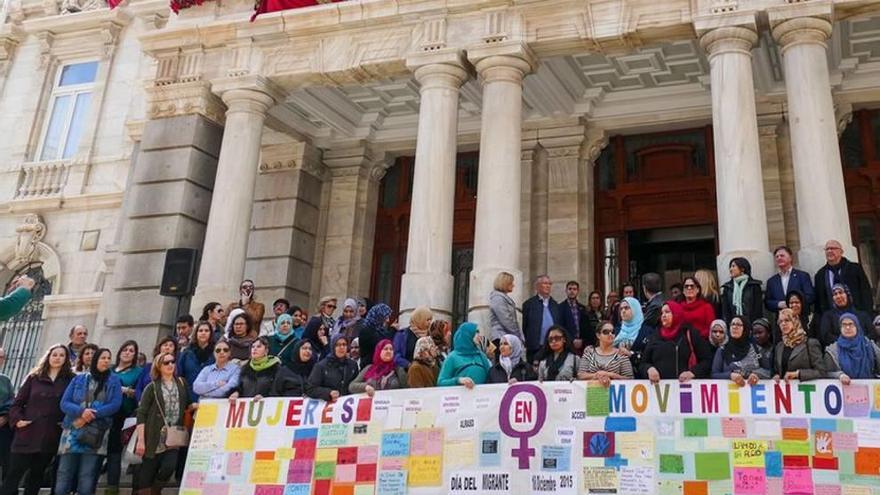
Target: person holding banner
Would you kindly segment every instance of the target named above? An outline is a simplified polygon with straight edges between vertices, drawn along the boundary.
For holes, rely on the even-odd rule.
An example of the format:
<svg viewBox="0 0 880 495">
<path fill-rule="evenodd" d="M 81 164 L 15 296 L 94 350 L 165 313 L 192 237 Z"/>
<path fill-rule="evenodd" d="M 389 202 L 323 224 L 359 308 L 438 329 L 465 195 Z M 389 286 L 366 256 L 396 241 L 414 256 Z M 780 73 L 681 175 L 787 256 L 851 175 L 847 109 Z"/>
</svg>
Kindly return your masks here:
<svg viewBox="0 0 880 495">
<path fill-rule="evenodd" d="M 537 376 L 532 367 L 526 362 L 524 346 L 517 336 L 510 334 L 506 334 L 500 337 L 499 347 L 495 363 L 489 372 L 488 383 L 512 383 L 535 380 Z"/>
<path fill-rule="evenodd" d="M 375 347 L 372 363 L 363 369 L 349 386 L 349 392 L 354 393 L 365 393 L 372 398 L 376 390 L 388 390 L 406 388 L 408 382 L 406 370 L 395 363 L 395 350 L 391 340 L 384 339 Z"/>
<path fill-rule="evenodd" d="M 849 385 L 852 379 L 874 379 L 880 377 L 880 347 L 865 336 L 857 316 L 851 313 L 845 313 L 839 318 L 840 334 L 836 341 L 826 349 L 825 360 L 829 378 L 838 378 L 843 385 Z"/>
<path fill-rule="evenodd" d="M 491 366 L 485 354 L 479 348 L 480 337 L 477 324 L 470 322 L 465 322 L 459 326 L 453 337 L 453 349 L 444 361 L 437 382 L 438 386 L 451 386 L 462 385 L 471 390 L 476 384 L 482 384 L 486 383 Z"/>
<path fill-rule="evenodd" d="M 751 326 L 744 316 L 736 316 L 731 319 L 729 326 L 729 337 L 726 343 L 719 347 L 714 356 L 711 377 L 715 379 L 730 379 L 740 386 L 744 386 L 747 380 L 750 385 L 754 385 L 762 378 L 770 378 L 769 370 L 760 369 L 759 354 L 751 340 Z"/>
<path fill-rule="evenodd" d="M 548 329 L 546 342 L 541 354 L 543 358 L 538 365 L 538 381 L 572 381 L 577 377 L 579 366 L 579 359 L 572 351 L 572 344 L 565 329 L 557 324 Z"/>
<path fill-rule="evenodd" d="M 677 379 L 683 383 L 695 378 L 706 378 L 710 375 L 712 356 L 709 343 L 694 329 L 683 323 L 683 311 L 680 305 L 673 301 L 667 301 L 662 305 L 660 319 L 661 326 L 657 337 L 648 343 L 642 357 L 641 370 L 654 384 L 661 379 Z"/>
<path fill-rule="evenodd" d="M 595 335 L 599 345 L 587 347 L 584 352 L 578 371 L 578 379 L 585 380 L 597 380 L 606 387 L 610 385 L 610 380 L 633 379 L 634 375 L 631 362 L 625 354 L 620 353 L 614 345 L 615 338 L 613 324 L 609 321 L 603 321 L 598 327 Z"/>
<path fill-rule="evenodd" d="M 225 398 L 238 388 L 240 373 L 240 367 L 230 362 L 230 348 L 225 338 L 221 338 L 214 346 L 214 352 L 215 360 L 214 364 L 204 367 L 199 373 L 193 385 L 193 392 L 201 397 L 212 398 Z"/>
<path fill-rule="evenodd" d="M 236 391 L 230 395 L 230 399 L 245 398 L 254 398 L 258 400 L 263 397 L 272 396 L 273 388 L 278 372 L 283 367 L 280 360 L 274 356 L 269 356 L 269 341 L 267 337 L 261 336 L 252 342 L 250 353 L 251 359 L 242 365 L 239 380 L 239 385 Z"/>
<path fill-rule="evenodd" d="M 291 360 L 289 364 L 280 368 L 274 380 L 273 391 L 272 395 L 282 397 L 299 397 L 308 396 L 311 389 L 311 386 L 308 380 L 316 360 L 315 360 L 310 341 L 300 340 L 294 344 L 291 356 Z"/>
<path fill-rule="evenodd" d="M 348 340 L 344 335 L 340 334 L 335 336 L 331 342 L 330 354 L 315 365 L 309 377 L 309 382 L 312 388 L 309 393 L 310 397 L 321 399 L 330 402 L 350 393 L 349 388 L 351 383 L 359 373 L 358 364 L 348 357 Z"/>
<path fill-rule="evenodd" d="M 647 344 L 656 334 L 656 329 L 649 324 L 645 319 L 641 305 L 637 299 L 627 296 L 619 303 L 620 323 L 619 329 L 613 341 L 613 346 L 617 348 L 618 352 L 629 357 L 633 371 L 638 371 L 641 357 Z"/>
<path fill-rule="evenodd" d="M 807 381 L 821 378 L 825 376 L 826 372 L 821 345 L 819 341 L 808 337 L 800 322 L 791 309 L 787 308 L 780 311 L 778 319 L 782 340 L 775 346 L 773 360 L 773 379 L 777 382 L 781 379 Z"/>
<path fill-rule="evenodd" d="M 154 359 L 151 369 L 151 382 L 144 391 L 143 397 L 137 412 L 137 418 L 135 454 L 143 457 L 133 484 L 133 490 L 140 495 L 160 495 L 163 486 L 175 472 L 179 450 L 189 442 L 183 426 L 185 412 L 193 406 L 184 380 L 176 377 L 175 356 L 171 354 L 161 354 Z"/>
</svg>

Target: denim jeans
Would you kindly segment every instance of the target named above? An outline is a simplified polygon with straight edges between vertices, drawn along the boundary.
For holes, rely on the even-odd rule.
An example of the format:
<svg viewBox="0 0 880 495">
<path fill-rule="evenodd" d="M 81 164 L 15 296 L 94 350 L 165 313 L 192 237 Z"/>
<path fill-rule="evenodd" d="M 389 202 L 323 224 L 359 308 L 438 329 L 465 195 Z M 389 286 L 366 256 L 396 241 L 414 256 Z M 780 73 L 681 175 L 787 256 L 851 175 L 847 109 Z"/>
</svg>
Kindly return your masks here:
<svg viewBox="0 0 880 495">
<path fill-rule="evenodd" d="M 96 454 L 69 453 L 59 456 L 57 477 L 54 491 L 54 495 L 67 495 L 74 491 L 79 495 L 94 495 L 99 471 L 104 456 Z"/>
</svg>

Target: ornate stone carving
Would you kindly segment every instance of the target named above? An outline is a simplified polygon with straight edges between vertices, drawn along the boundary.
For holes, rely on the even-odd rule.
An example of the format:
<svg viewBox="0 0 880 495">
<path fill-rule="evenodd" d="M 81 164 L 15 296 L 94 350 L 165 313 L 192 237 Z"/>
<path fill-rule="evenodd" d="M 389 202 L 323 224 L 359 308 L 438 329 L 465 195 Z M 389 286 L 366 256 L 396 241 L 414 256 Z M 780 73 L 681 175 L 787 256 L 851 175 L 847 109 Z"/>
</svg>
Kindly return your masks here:
<svg viewBox="0 0 880 495">
<path fill-rule="evenodd" d="M 734 0 L 714 0 L 710 11 L 714 14 L 732 13 L 738 9 L 738 3 Z"/>
<path fill-rule="evenodd" d="M 802 43 L 816 43 L 824 46 L 832 31 L 832 25 L 829 20 L 816 17 L 795 17 L 781 22 L 773 27 L 772 33 L 777 42 L 781 45 L 783 56 L 787 49 L 791 46 Z"/>
<path fill-rule="evenodd" d="M 178 83 L 160 86 L 151 86 L 146 88 L 147 102 L 147 117 L 153 119 L 191 114 L 199 114 L 219 124 L 223 125 L 225 121 L 226 107 L 219 97 L 212 93 L 208 82 L 200 81 Z"/>
<path fill-rule="evenodd" d="M 848 125 L 852 122 L 853 116 L 853 107 L 851 103 L 838 103 L 835 107 L 835 115 L 837 126 L 837 133 L 839 137 L 842 134 Z"/>
<path fill-rule="evenodd" d="M 44 12 L 46 16 L 51 16 L 59 14 L 59 4 L 58 0 L 43 0 L 42 4 Z"/>
<path fill-rule="evenodd" d="M 99 9 L 107 6 L 105 0 L 62 0 L 61 5 L 61 13 L 64 14 L 74 13 Z M 56 12 L 57 14 L 57 0 L 46 0 L 46 3 L 55 3 Z"/>
<path fill-rule="evenodd" d="M 715 56 L 723 53 L 734 52 L 739 52 L 751 57 L 751 50 L 759 38 L 757 34 L 754 30 L 745 27 L 733 26 L 728 26 L 710 30 L 701 36 L 700 41 L 701 45 L 709 55 L 710 59 Z"/>
<path fill-rule="evenodd" d="M 15 257 L 12 264 L 15 266 L 20 266 L 28 264 L 33 260 L 37 250 L 37 246 L 44 237 L 46 232 L 46 226 L 38 214 L 27 214 L 20 225 L 16 227 L 17 239 L 15 247 Z"/>
<path fill-rule="evenodd" d="M 420 45 L 421 51 L 432 51 L 439 50 L 446 47 L 446 18 L 428 20 L 422 23 L 422 39 Z"/>
<path fill-rule="evenodd" d="M 589 164 L 594 164 L 605 147 L 608 145 L 609 139 L 607 132 L 603 129 L 589 126 L 585 134 L 581 149 L 581 157 L 586 160 Z"/>
</svg>

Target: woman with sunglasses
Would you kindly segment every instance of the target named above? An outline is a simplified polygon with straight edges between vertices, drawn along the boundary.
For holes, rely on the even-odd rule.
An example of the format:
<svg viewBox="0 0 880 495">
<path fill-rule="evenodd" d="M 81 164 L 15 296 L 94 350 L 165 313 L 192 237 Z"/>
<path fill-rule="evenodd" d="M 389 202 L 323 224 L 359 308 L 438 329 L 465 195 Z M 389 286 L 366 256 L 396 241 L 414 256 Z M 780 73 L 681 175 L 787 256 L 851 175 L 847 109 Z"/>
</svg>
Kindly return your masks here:
<svg viewBox="0 0 880 495">
<path fill-rule="evenodd" d="M 359 373 L 358 365 L 348 357 L 348 341 L 344 335 L 340 334 L 334 337 L 330 345 L 330 354 L 315 365 L 309 377 L 309 382 L 312 388 L 309 392 L 309 396 L 327 401 L 334 401 L 340 397 L 349 394 L 349 387 L 351 383 Z"/>
<path fill-rule="evenodd" d="M 180 446 L 168 443 L 171 428 L 183 426 L 185 411 L 191 408 L 191 402 L 187 387 L 183 380 L 176 376 L 176 357 L 172 354 L 161 354 L 154 359 L 151 369 L 151 382 L 146 388 L 137 412 L 137 421 L 135 454 L 144 457 L 134 481 L 134 491 L 149 490 L 153 493 L 159 494 L 165 484 L 176 471 Z"/>
<path fill-rule="evenodd" d="M 683 282 L 683 289 L 684 299 L 681 303 L 684 313 L 684 322 L 698 331 L 703 338 L 709 338 L 709 328 L 713 320 L 716 318 L 715 311 L 710 303 L 703 297 L 702 288 L 698 280 L 694 277 L 686 277 Z"/>
<path fill-rule="evenodd" d="M 558 325 L 553 325 L 548 330 L 545 345 L 541 355 L 543 358 L 538 365 L 538 381 L 572 381 L 577 377 L 579 366 L 579 359 L 572 351 L 571 343 L 568 338 L 565 329 Z"/>
<path fill-rule="evenodd" d="M 250 359 L 242 365 L 238 388 L 230 395 L 230 399 L 245 398 L 252 398 L 259 399 L 273 395 L 273 387 L 276 376 L 283 366 L 277 357 L 269 355 L 269 341 L 267 337 L 261 335 L 251 344 Z"/>
<path fill-rule="evenodd" d="M 215 342 L 220 340 L 224 335 L 223 319 L 225 315 L 225 310 L 219 302 L 209 302 L 203 307 L 203 311 L 199 319 L 201 321 L 207 321 L 212 329 L 212 337 Z"/>
<path fill-rule="evenodd" d="M 107 431 L 111 425 L 113 416 L 120 408 L 122 404 L 121 384 L 118 378 L 111 373 L 112 353 L 109 349 L 103 348 L 96 352 L 88 372 L 75 377 L 66 389 L 61 401 L 61 409 L 65 414 L 62 424 L 63 430 L 59 444 L 58 455 L 58 469 L 54 491 L 55 495 L 67 495 L 72 492 L 82 495 L 93 495 L 103 459 L 107 452 Z"/>
<path fill-rule="evenodd" d="M 230 362 L 230 348 L 226 339 L 222 339 L 215 344 L 213 349 L 214 357 L 214 363 L 203 368 L 199 373 L 193 384 L 193 390 L 199 397 L 212 398 L 226 398 L 238 387 L 241 368 Z"/>
<path fill-rule="evenodd" d="M 634 375 L 631 362 L 627 355 L 620 353 L 614 345 L 614 325 L 609 321 L 604 321 L 599 325 L 596 335 L 598 344 L 596 347 L 590 346 L 585 349 L 578 371 L 578 379 L 585 380 L 597 380 L 606 387 L 610 385 L 610 380 L 632 379 Z"/>
</svg>

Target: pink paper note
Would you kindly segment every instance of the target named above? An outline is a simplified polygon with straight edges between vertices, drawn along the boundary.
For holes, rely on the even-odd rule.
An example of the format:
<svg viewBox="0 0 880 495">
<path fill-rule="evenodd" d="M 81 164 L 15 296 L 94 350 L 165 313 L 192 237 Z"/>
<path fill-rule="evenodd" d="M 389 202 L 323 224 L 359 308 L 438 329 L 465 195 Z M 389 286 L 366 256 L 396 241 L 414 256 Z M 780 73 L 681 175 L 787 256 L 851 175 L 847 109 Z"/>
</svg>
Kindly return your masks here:
<svg viewBox="0 0 880 495">
<path fill-rule="evenodd" d="M 357 464 L 373 464 L 377 463 L 378 455 L 378 446 L 363 446 L 358 447 Z"/>
<path fill-rule="evenodd" d="M 726 438 L 746 438 L 746 422 L 744 418 L 723 418 L 721 423 L 722 427 L 722 435 Z"/>
<path fill-rule="evenodd" d="M 202 493 L 214 495 L 228 495 L 230 486 L 228 483 L 206 483 L 202 489 Z"/>
<path fill-rule="evenodd" d="M 411 455 L 416 456 L 423 456 L 427 455 L 428 431 L 423 429 L 416 429 L 411 432 Z"/>
<path fill-rule="evenodd" d="M 193 489 L 202 490 L 206 477 L 206 473 L 202 472 L 187 472 L 183 485 L 183 489 Z"/>
<path fill-rule="evenodd" d="M 856 433 L 846 432 L 832 432 L 832 444 L 836 451 L 856 451 L 858 448 L 858 437 Z"/>
<path fill-rule="evenodd" d="M 868 416 L 870 410 L 869 399 L 869 390 L 867 385 L 851 385 L 843 387 L 844 391 L 844 416 L 849 417 L 861 417 Z"/>
<path fill-rule="evenodd" d="M 814 495 L 841 495 L 841 487 L 838 485 L 830 485 L 816 484 L 814 487 Z"/>
<path fill-rule="evenodd" d="M 283 495 L 284 491 L 284 485 L 256 485 L 254 491 L 254 495 Z"/>
<path fill-rule="evenodd" d="M 812 470 L 808 468 L 787 468 L 783 470 L 783 492 L 787 495 L 813 495 L 814 489 L 812 478 Z"/>
<path fill-rule="evenodd" d="M 426 454 L 428 456 L 438 456 L 442 455 L 444 443 L 444 434 L 442 429 L 436 428 L 428 430 L 428 434 Z"/>
<path fill-rule="evenodd" d="M 734 493 L 738 495 L 763 495 L 767 492 L 766 488 L 767 482 L 766 476 L 764 468 L 753 467 L 747 468 L 734 468 L 733 472 L 734 476 L 733 480 L 734 484 Z"/>
<path fill-rule="evenodd" d="M 232 452 L 228 454 L 227 465 L 227 474 L 231 476 L 237 476 L 241 475 L 242 470 L 243 456 L 243 452 Z"/>
</svg>

